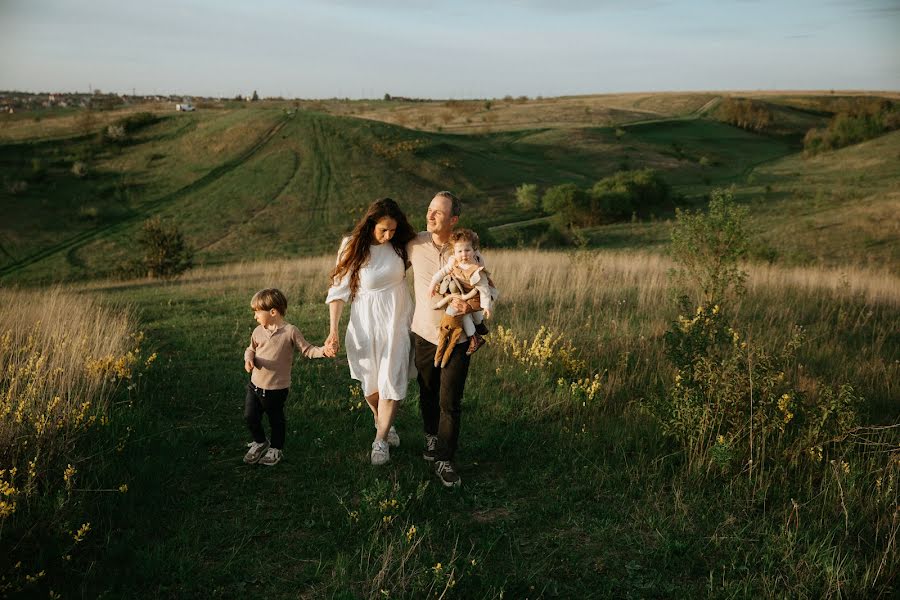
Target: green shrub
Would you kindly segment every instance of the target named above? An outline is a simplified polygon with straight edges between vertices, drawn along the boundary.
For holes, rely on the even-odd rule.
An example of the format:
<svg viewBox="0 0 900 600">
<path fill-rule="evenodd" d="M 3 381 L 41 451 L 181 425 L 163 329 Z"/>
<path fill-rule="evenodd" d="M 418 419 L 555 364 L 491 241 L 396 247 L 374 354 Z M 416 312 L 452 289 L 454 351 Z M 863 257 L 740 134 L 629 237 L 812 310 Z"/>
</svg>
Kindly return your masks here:
<svg viewBox="0 0 900 600">
<path fill-rule="evenodd" d="M 133 271 L 144 273 L 150 278 L 172 278 L 190 269 L 193 265 L 193 250 L 188 246 L 180 229 L 175 224 L 167 225 L 158 217 L 146 220 L 137 238 L 138 247 L 141 249 L 142 255 Z"/>
<path fill-rule="evenodd" d="M 712 191 L 707 213 L 676 209 L 676 225 L 672 233 L 671 256 L 680 267 L 673 272 L 680 292 L 684 294 L 694 292 L 696 300 L 686 304 L 714 305 L 726 301 L 732 292 L 740 295 L 743 291 L 746 274 L 739 266 L 739 262 L 748 250 L 748 235 L 746 226 L 747 208 L 735 205 L 733 191 L 719 189 Z"/>
<path fill-rule="evenodd" d="M 685 294 L 679 299 L 681 314 L 665 334 L 666 354 L 674 369 L 674 383 L 652 408 L 665 434 L 677 440 L 685 452 L 691 469 L 746 472 L 752 475 L 796 466 L 803 460 L 821 461 L 826 447 L 856 426 L 860 399 L 848 384 L 835 389 L 812 383 L 800 371 L 796 357 L 803 338 L 797 329 L 787 343 L 774 350 L 747 338 L 727 317 L 730 298 L 743 294 L 746 274 L 737 264 L 749 245 L 745 226 L 746 210 L 734 205 L 733 194 L 726 190 L 715 190 L 706 213 L 677 212 L 671 250 L 682 289 L 687 284 L 699 293 L 699 302 L 693 305 Z"/>
<path fill-rule="evenodd" d="M 677 440 L 686 452 L 689 464 L 697 470 L 717 468 L 722 473 L 748 471 L 751 475 L 794 466 L 805 460 L 820 462 L 830 443 L 856 426 L 860 399 L 849 385 L 807 392 L 800 389 L 796 355 L 803 339 L 798 330 L 787 345 L 771 350 L 746 338 L 729 323 L 722 306 L 701 304 L 692 317 L 680 316 L 665 334 L 667 356 L 674 366 L 674 381 L 663 400 L 655 408 L 664 433 Z"/>
<path fill-rule="evenodd" d="M 590 206 L 590 198 L 586 192 L 573 183 L 567 183 L 551 187 L 546 190 L 542 198 L 542 208 L 546 213 L 555 215 L 562 224 L 570 226 L 587 224 L 591 221 Z"/>
<path fill-rule="evenodd" d="M 539 204 L 539 199 L 538 186 L 535 184 L 523 184 L 516 188 L 516 197 L 517 205 L 524 210 L 531 211 L 537 209 Z"/>
<path fill-rule="evenodd" d="M 116 124 L 123 127 L 126 133 L 131 134 L 139 130 L 159 122 L 162 119 L 153 113 L 147 112 L 140 112 L 123 118 L 116 121 Z"/>
<path fill-rule="evenodd" d="M 824 151 L 837 149 L 873 138 L 900 127 L 900 111 L 892 102 L 884 100 L 865 102 L 857 102 L 836 113 L 825 128 L 811 128 L 804 137 L 804 150 L 809 156 Z"/>
</svg>

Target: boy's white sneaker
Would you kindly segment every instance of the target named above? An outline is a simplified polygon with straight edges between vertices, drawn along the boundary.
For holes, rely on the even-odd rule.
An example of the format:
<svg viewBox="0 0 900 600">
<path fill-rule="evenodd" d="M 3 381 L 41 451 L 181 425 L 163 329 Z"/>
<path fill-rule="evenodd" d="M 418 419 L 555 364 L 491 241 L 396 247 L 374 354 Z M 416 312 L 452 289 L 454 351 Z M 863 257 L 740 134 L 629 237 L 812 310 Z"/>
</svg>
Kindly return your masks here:
<svg viewBox="0 0 900 600">
<path fill-rule="evenodd" d="M 261 442 L 263 443 L 252 442 L 248 444 L 249 448 L 243 459 L 246 464 L 255 464 L 259 462 L 270 445 L 268 441 Z"/>
<path fill-rule="evenodd" d="M 262 458 L 259 459 L 259 464 L 268 466 L 272 466 L 278 463 L 281 459 L 283 455 L 283 451 L 280 449 L 272 448 L 270 447 Z"/>
<path fill-rule="evenodd" d="M 385 441 L 376 439 L 372 444 L 371 457 L 371 464 L 376 466 L 384 464 L 390 461 L 389 444 Z"/>
<path fill-rule="evenodd" d="M 400 446 L 400 438 L 394 426 L 391 426 L 387 435 L 387 441 L 390 446 L 396 448 Z"/>
<path fill-rule="evenodd" d="M 429 462 L 433 462 L 436 460 L 438 439 L 436 435 L 426 434 L 425 435 L 425 449 L 423 452 L 423 458 Z"/>
</svg>

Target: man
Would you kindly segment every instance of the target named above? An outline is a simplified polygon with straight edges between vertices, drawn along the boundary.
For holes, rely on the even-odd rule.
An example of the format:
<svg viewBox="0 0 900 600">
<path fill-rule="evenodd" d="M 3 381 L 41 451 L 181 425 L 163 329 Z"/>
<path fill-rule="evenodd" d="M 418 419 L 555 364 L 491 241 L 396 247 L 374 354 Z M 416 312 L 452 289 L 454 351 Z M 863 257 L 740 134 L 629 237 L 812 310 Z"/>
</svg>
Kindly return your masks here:
<svg viewBox="0 0 900 600">
<path fill-rule="evenodd" d="M 441 191 L 434 196 L 429 205 L 426 216 L 427 230 L 418 234 L 407 246 L 408 256 L 414 272 L 415 310 L 411 327 L 420 394 L 420 408 L 423 420 L 426 445 L 423 455 L 425 460 L 434 462 L 436 473 L 444 487 L 458 486 L 462 483 L 452 463 L 457 448 L 460 429 L 461 403 L 470 360 L 467 354 L 468 338 L 462 334 L 445 367 L 434 367 L 440 321 L 444 311 L 433 307 L 431 278 L 445 263 L 453 252 L 449 240 L 454 226 L 458 223 L 461 207 L 459 199 L 451 192 Z M 461 313 L 466 310 L 465 302 L 454 299 L 453 304 Z"/>
</svg>

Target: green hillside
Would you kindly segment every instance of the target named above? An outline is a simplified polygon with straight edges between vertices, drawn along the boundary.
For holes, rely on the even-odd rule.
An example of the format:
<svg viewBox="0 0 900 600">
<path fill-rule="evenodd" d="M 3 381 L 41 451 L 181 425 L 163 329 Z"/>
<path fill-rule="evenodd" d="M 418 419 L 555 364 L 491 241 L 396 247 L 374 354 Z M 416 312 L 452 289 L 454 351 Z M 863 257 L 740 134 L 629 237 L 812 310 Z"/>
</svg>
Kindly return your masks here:
<svg viewBox="0 0 900 600">
<path fill-rule="evenodd" d="M 570 181 L 584 187 L 621 169 L 655 168 L 671 183 L 682 205 L 698 205 L 713 187 L 737 185 L 737 194 L 773 218 L 811 199 L 827 197 L 835 227 L 850 219 L 841 211 L 854 209 L 834 198 L 860 198 L 857 180 L 866 182 L 866 196 L 877 203 L 892 202 L 886 193 L 900 176 L 888 160 L 876 177 L 856 154 L 886 152 L 888 157 L 897 155 L 897 138 L 891 136 L 813 160 L 799 159 L 795 136 L 753 133 L 718 121 L 684 115 L 610 127 L 556 127 L 472 134 L 414 130 L 383 122 L 271 105 L 172 114 L 155 111 L 155 120 L 117 140 L 101 140 L 97 131 L 117 122 L 106 112 L 90 128 L 71 115 L 58 118 L 50 134 L 41 135 L 38 123 L 31 134 L 20 119 L 13 135 L 0 135 L 0 208 L 5 216 L 0 228 L 0 279 L 31 282 L 115 275 L 132 255 L 134 237 L 145 219 L 156 214 L 177 223 L 197 251 L 197 262 L 209 264 L 330 252 L 368 203 L 385 194 L 398 200 L 418 226 L 430 196 L 440 188 L 458 191 L 464 199 L 464 223 L 483 229 L 524 223 L 541 216 L 516 207 L 514 187 L 529 181 L 543 188 Z M 665 225 L 656 222 L 609 226 L 588 231 L 588 238 L 598 245 L 636 247 L 667 237 Z M 762 253 L 769 257 L 789 255 L 796 261 L 840 258 L 837 252 L 770 248 Z M 792 127 L 813 115 L 807 107 L 782 105 L 780 112 L 801 117 Z M 871 244 L 894 248 L 896 242 L 874 231 Z M 793 224 L 783 222 L 775 231 L 789 230 Z M 654 215 L 664 222 L 672 215 Z M 841 192 L 831 189 L 839 179 Z M 517 239 L 506 234 L 497 241 Z"/>
</svg>

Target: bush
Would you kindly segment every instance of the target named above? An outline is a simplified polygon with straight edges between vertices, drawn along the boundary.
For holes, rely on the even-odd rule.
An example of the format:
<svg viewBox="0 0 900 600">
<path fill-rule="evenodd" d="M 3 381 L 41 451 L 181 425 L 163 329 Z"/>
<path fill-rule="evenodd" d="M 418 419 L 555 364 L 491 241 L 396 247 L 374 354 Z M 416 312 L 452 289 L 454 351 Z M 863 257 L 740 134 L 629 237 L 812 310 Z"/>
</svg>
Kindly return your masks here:
<svg viewBox="0 0 900 600">
<path fill-rule="evenodd" d="M 737 265 L 748 249 L 748 236 L 746 226 L 747 208 L 735 205 L 732 190 L 713 190 L 707 213 L 676 210 L 676 225 L 672 232 L 671 255 L 679 267 L 674 273 L 682 293 L 693 292 L 697 295 L 697 302 L 687 304 L 713 305 L 726 301 L 731 293 L 742 294 L 746 273 Z"/>
<path fill-rule="evenodd" d="M 674 383 L 652 408 L 665 434 L 677 440 L 685 451 L 690 469 L 727 473 L 734 470 L 755 475 L 797 466 L 801 461 L 821 462 L 827 446 L 857 426 L 857 412 L 861 400 L 847 384 L 833 390 L 810 380 L 795 359 L 803 339 L 800 330 L 795 330 L 789 342 L 774 350 L 748 339 L 728 320 L 728 297 L 743 294 L 746 275 L 737 264 L 749 244 L 744 225 L 746 211 L 735 206 L 730 191 L 716 190 L 705 213 L 678 212 L 672 236 L 672 257 L 681 269 L 676 273 L 702 291 L 700 303 L 693 305 L 683 295 L 680 300 L 681 314 L 665 334 L 666 353 L 674 368 Z"/>
<path fill-rule="evenodd" d="M 72 166 L 71 170 L 72 174 L 79 178 L 82 178 L 86 176 L 88 172 L 88 167 L 86 163 L 82 161 L 75 161 Z"/>
<path fill-rule="evenodd" d="M 664 432 L 678 441 L 685 450 L 692 468 L 727 472 L 747 470 L 756 475 L 775 466 L 796 466 L 803 460 L 818 462 L 830 441 L 838 438 L 857 424 L 857 411 L 862 401 L 847 384 L 834 390 L 819 385 L 820 391 L 808 393 L 800 390 L 796 356 L 803 339 L 798 330 L 784 347 L 771 350 L 749 340 L 729 324 L 723 305 L 700 304 L 691 318 L 681 315 L 665 334 L 666 353 L 674 367 L 674 384 L 656 409 Z"/>
<path fill-rule="evenodd" d="M 516 197 L 517 205 L 524 210 L 531 211 L 538 208 L 539 202 L 538 186 L 535 184 L 523 184 L 516 188 Z"/>
<path fill-rule="evenodd" d="M 588 194 L 572 183 L 567 183 L 548 188 L 542 198 L 542 207 L 545 213 L 556 215 L 561 222 L 566 225 L 574 225 L 581 224 L 586 217 L 590 217 L 590 208 Z"/>
<path fill-rule="evenodd" d="M 139 130 L 156 123 L 162 119 L 153 113 L 147 112 L 139 112 L 116 121 L 116 124 L 122 127 L 127 134 L 132 134 Z"/>
<path fill-rule="evenodd" d="M 804 149 L 807 154 L 812 155 L 825 151 L 837 149 L 873 138 L 900 127 L 900 111 L 889 100 L 870 102 L 859 102 L 851 105 L 835 114 L 825 128 L 811 128 L 804 137 Z"/>
<path fill-rule="evenodd" d="M 762 131 L 771 126 L 774 120 L 773 114 L 766 104 L 756 100 L 727 98 L 721 103 L 720 112 L 724 121 L 740 128 L 752 131 Z"/>
<path fill-rule="evenodd" d="M 670 188 L 658 172 L 651 169 L 622 171 L 599 181 L 591 189 L 590 194 L 594 202 L 592 208 L 598 219 L 605 221 L 618 221 L 630 218 L 633 213 L 647 215 L 654 209 L 667 207 L 670 201 Z"/>
<path fill-rule="evenodd" d="M 141 231 L 137 238 L 138 245 L 144 255 L 138 261 L 135 269 L 151 278 L 172 278 L 190 269 L 193 265 L 193 250 L 188 246 L 180 229 L 175 225 L 166 225 L 158 216 L 145 221 Z"/>
</svg>

